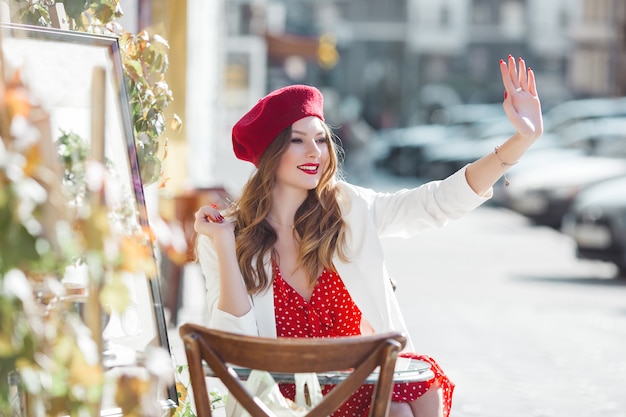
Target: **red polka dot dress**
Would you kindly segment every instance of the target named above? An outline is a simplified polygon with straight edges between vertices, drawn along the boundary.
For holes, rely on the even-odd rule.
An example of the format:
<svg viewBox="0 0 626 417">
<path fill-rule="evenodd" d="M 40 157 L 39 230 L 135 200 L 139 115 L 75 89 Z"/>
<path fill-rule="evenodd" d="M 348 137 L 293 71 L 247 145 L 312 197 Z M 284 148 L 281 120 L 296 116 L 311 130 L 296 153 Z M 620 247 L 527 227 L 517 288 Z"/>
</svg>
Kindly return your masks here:
<svg viewBox="0 0 626 417">
<path fill-rule="evenodd" d="M 353 301 L 339 276 L 335 273 L 324 270 L 314 288 L 310 301 L 305 299 L 282 278 L 279 268 L 275 265 L 275 276 L 273 284 L 277 337 L 327 337 L 354 336 L 362 334 L 360 328 L 362 313 Z M 402 352 L 400 356 L 422 360 L 431 363 L 435 377 L 429 381 L 409 383 L 399 383 L 394 385 L 391 401 L 402 402 L 410 402 L 424 394 L 436 380 L 438 380 L 443 392 L 444 416 L 449 417 L 454 386 L 436 362 L 428 356 Z M 373 389 L 373 385 L 364 385 L 340 408 L 331 416 L 336 417 L 364 417 L 368 416 Z M 291 384 L 281 384 L 281 390 L 284 396 L 293 400 L 295 396 L 295 386 Z M 324 395 L 332 389 L 333 385 L 326 385 L 321 388 Z"/>
</svg>

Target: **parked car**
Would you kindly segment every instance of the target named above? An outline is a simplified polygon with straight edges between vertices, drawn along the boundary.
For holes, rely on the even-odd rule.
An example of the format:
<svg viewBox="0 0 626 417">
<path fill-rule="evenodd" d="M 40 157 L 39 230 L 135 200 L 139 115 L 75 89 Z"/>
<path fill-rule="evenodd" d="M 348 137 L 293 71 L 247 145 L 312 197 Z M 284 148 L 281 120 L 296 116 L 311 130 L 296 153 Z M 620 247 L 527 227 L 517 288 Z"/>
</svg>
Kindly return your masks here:
<svg viewBox="0 0 626 417">
<path fill-rule="evenodd" d="M 562 129 L 558 135 L 557 145 L 564 147 L 580 149 L 588 155 L 601 156 L 626 157 L 626 117 L 602 117 L 585 120 L 574 123 Z"/>
<path fill-rule="evenodd" d="M 473 135 L 475 131 L 480 130 L 489 123 L 486 121 L 495 118 L 501 118 L 503 114 L 501 104 L 467 104 L 451 106 L 438 111 L 435 118 L 436 124 L 427 124 L 382 131 L 377 138 L 377 154 L 379 158 L 376 164 L 396 175 L 403 176 L 414 176 L 421 177 L 425 175 L 426 162 L 423 149 L 431 145 L 438 146 L 446 146 L 454 139 Z M 386 149 L 386 153 L 380 151 L 381 146 Z"/>
<path fill-rule="evenodd" d="M 516 170 L 511 169 L 507 175 L 510 181 L 510 186 L 501 188 L 506 195 L 505 200 L 509 208 L 522 214 L 538 224 L 560 229 L 563 217 L 569 208 L 572 202 L 580 192 L 590 186 L 612 178 L 626 175 L 626 159 L 594 156 L 574 156 L 569 158 L 559 159 L 534 167 Z"/>
<path fill-rule="evenodd" d="M 586 156 L 582 150 L 578 149 L 569 149 L 552 146 L 540 147 L 535 147 L 540 144 L 536 144 L 528 150 L 520 162 L 512 167 L 506 176 L 511 182 L 511 178 L 515 179 L 516 174 L 522 171 L 532 172 L 542 168 L 540 167 L 557 164 L 572 158 L 581 158 Z M 508 187 L 504 185 L 504 179 L 502 179 L 493 186 L 493 196 L 490 202 L 505 207 L 511 207 L 511 191 Z M 510 186 L 515 188 L 524 186 L 514 181 Z"/>
<path fill-rule="evenodd" d="M 551 132 L 558 133 L 569 126 L 578 122 L 585 120 L 590 120 L 598 118 L 613 117 L 626 117 L 626 97 L 605 97 L 601 98 L 579 99 L 566 101 L 546 110 L 544 120 L 544 130 Z"/>
<path fill-rule="evenodd" d="M 626 98 L 594 98 L 568 101 L 560 104 L 547 111 L 544 117 L 544 136 L 531 149 L 547 146 L 577 147 L 587 150 L 589 154 L 607 155 L 607 151 L 593 146 L 610 143 L 599 139 L 612 135 L 625 135 L 626 129 Z M 513 135 L 514 131 L 509 121 L 505 120 L 486 126 L 474 135 L 447 141 L 444 147 L 437 142 L 424 144 L 421 156 L 425 167 L 425 177 L 431 179 L 443 178 L 469 163 L 492 151 L 495 145 Z"/>
<path fill-rule="evenodd" d="M 562 231 L 575 240 L 577 258 L 605 261 L 613 263 L 619 268 L 621 277 L 626 277 L 626 176 L 601 182 L 584 190 L 575 198 L 563 219 Z"/>
<path fill-rule="evenodd" d="M 435 141 L 439 142 L 444 140 L 449 133 L 444 125 L 420 125 L 411 127 L 386 130 L 379 133 L 375 141 L 378 147 L 375 154 L 379 159 L 375 161 L 375 164 L 395 175 L 402 176 L 421 176 L 424 161 L 422 157 L 422 149 L 425 144 Z M 381 146 L 387 150 L 384 153 L 380 150 Z"/>
<path fill-rule="evenodd" d="M 500 145 L 514 134 L 514 131 L 507 134 L 474 139 L 463 139 L 452 141 L 444 146 L 425 146 L 423 153 L 423 157 L 425 160 L 425 177 L 429 179 L 441 179 L 446 177 L 466 165 L 494 151 L 496 145 Z M 536 151 L 556 147 L 555 142 L 551 134 L 544 134 L 544 137 L 528 151 L 533 153 Z"/>
<path fill-rule="evenodd" d="M 483 130 L 487 126 L 491 125 L 493 120 L 503 118 L 504 114 L 501 103 L 473 103 L 469 104 L 464 104 L 452 105 L 434 112 L 431 118 L 432 123 L 446 126 L 458 136 L 472 136 Z"/>
<path fill-rule="evenodd" d="M 577 158 L 569 158 L 565 153 L 552 160 L 544 160 L 544 165 L 528 165 L 527 154 L 522 158 L 522 162 L 511 169 L 508 175 L 514 186 L 507 188 L 500 187 L 497 191 L 505 193 L 505 200 L 508 206 L 539 223 L 554 227 L 560 227 L 562 218 L 577 194 L 587 187 L 599 182 L 622 175 L 626 161 L 626 118 L 615 118 L 607 117 L 580 121 L 570 125 L 557 136 L 556 142 L 563 150 L 568 149 L 571 155 L 577 155 Z"/>
<path fill-rule="evenodd" d="M 478 104 L 453 106 L 440 112 L 447 116 L 440 118 L 447 123 L 442 130 L 440 125 L 429 125 L 403 129 L 399 129 L 397 137 L 386 141 L 388 148 L 387 156 L 381 165 L 397 175 L 412 175 L 432 179 L 444 178 L 465 165 L 492 151 L 497 141 L 505 139 L 514 133 L 512 126 L 505 116 L 501 104 Z M 557 145 L 556 140 L 560 136 L 569 137 L 569 142 L 581 141 L 580 137 L 585 130 L 579 123 L 626 116 L 626 96 L 617 98 L 600 98 L 572 100 L 557 105 L 546 111 L 544 117 L 544 136 L 535 147 Z M 578 130 L 579 135 L 572 134 Z"/>
</svg>

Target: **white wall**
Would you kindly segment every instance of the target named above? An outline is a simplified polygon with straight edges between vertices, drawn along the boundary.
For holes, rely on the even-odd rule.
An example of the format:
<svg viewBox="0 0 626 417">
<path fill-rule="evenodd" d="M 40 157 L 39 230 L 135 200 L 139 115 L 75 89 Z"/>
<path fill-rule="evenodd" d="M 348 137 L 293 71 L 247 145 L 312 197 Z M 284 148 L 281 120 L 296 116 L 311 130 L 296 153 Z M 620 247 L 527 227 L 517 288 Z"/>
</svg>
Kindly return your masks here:
<svg viewBox="0 0 626 417">
<path fill-rule="evenodd" d="M 528 14 L 533 18 L 530 22 L 530 29 L 527 33 L 531 48 L 537 53 L 545 55 L 564 56 L 571 50 L 569 37 L 573 28 L 577 25 L 580 20 L 581 8 L 581 0 L 528 0 Z M 569 23 L 564 28 L 562 20 L 564 17 Z"/>
<path fill-rule="evenodd" d="M 131 33 L 137 33 L 138 29 L 138 0 L 120 0 L 119 3 L 120 6 L 124 15 L 116 21 L 127 31 Z"/>
<path fill-rule="evenodd" d="M 220 181 L 215 172 L 215 163 L 217 159 L 215 142 L 220 139 L 219 106 L 219 86 L 223 56 L 223 0 L 187 0 L 187 72 L 186 113 L 183 120 L 186 126 L 186 136 L 188 147 L 188 165 L 180 169 L 186 169 L 191 187 L 207 187 L 219 185 Z"/>
</svg>

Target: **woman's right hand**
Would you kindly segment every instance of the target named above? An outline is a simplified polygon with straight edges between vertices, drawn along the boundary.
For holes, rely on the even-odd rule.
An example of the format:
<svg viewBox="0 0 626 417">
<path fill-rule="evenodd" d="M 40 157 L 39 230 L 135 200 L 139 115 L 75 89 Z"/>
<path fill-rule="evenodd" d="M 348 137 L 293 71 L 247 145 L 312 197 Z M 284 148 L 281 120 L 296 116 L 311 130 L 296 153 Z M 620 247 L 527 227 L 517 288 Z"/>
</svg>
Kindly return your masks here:
<svg viewBox="0 0 626 417">
<path fill-rule="evenodd" d="M 207 205 L 199 208 L 195 213 L 194 230 L 199 234 L 207 236 L 213 243 L 207 246 L 206 242 L 198 242 L 198 259 L 201 265 L 207 284 L 207 293 L 210 299 L 210 311 L 220 310 L 236 317 L 241 317 L 248 313 L 252 308 L 245 282 L 241 273 L 236 255 L 235 226 L 234 222 L 224 218 L 215 206 Z"/>
<path fill-rule="evenodd" d="M 225 219 L 219 211 L 213 205 L 206 205 L 199 208 L 195 213 L 194 230 L 199 234 L 205 235 L 212 239 L 215 243 L 216 239 L 219 241 L 226 239 L 234 239 L 234 223 Z"/>
</svg>

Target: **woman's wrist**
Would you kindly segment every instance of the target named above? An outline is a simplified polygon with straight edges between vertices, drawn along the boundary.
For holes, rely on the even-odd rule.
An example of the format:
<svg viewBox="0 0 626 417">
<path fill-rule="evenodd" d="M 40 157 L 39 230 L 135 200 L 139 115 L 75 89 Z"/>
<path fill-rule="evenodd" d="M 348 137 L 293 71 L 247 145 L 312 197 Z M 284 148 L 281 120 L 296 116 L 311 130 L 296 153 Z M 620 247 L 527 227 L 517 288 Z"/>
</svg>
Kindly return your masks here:
<svg viewBox="0 0 626 417">
<path fill-rule="evenodd" d="M 223 254 L 236 253 L 236 243 L 235 238 L 233 234 L 228 234 L 224 233 L 224 234 L 213 236 L 213 244 L 215 248 L 216 252 Z"/>
<path fill-rule="evenodd" d="M 498 146 L 498 152 L 500 157 L 504 160 L 512 163 L 519 160 L 523 155 L 534 143 L 539 137 L 524 135 L 516 131 L 516 133 Z"/>
<path fill-rule="evenodd" d="M 541 135 L 533 134 L 535 133 L 526 135 L 518 131 L 517 130 L 509 140 L 512 141 L 519 141 L 523 143 L 527 148 L 531 146 Z"/>
</svg>

